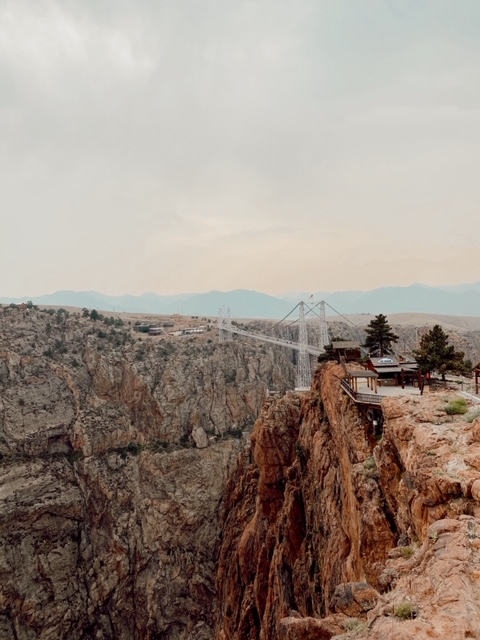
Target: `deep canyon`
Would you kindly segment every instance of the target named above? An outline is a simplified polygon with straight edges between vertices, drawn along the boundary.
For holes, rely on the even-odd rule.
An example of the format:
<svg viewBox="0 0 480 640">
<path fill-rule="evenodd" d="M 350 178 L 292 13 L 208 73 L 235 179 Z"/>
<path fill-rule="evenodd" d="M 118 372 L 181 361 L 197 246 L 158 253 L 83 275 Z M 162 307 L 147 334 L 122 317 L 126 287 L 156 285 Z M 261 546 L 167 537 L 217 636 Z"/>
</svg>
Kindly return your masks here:
<svg viewBox="0 0 480 640">
<path fill-rule="evenodd" d="M 480 638 L 480 421 L 470 406 L 470 419 L 446 414 L 445 407 L 456 391 L 446 389 L 420 396 L 384 399 L 382 433 L 375 432 L 370 419 L 339 388 L 345 369 L 331 362 L 316 369 L 311 390 L 302 395 L 284 391 L 294 386 L 295 372 L 291 355 L 273 346 L 236 341 L 218 343 L 213 329 L 200 338 L 138 338 L 130 326 L 118 322 L 108 326 L 77 315 L 6 307 L 0 309 L 0 637 L 7 640 L 60 639 L 270 640 L 417 638 Z"/>
</svg>

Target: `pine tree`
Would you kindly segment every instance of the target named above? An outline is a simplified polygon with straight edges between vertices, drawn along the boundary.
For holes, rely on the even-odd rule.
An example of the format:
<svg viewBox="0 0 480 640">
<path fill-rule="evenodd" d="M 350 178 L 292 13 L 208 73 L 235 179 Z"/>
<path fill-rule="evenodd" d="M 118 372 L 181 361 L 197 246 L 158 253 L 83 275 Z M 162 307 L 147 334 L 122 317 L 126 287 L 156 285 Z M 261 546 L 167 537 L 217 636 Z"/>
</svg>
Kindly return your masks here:
<svg viewBox="0 0 480 640">
<path fill-rule="evenodd" d="M 364 346 L 367 347 L 372 355 L 378 355 L 381 357 L 388 353 L 392 353 L 391 344 L 397 342 L 399 338 L 393 331 L 390 326 L 385 315 L 379 313 L 369 324 L 366 329 L 367 336 Z"/>
<path fill-rule="evenodd" d="M 419 370 L 423 373 L 430 373 L 435 370 L 442 376 L 442 380 L 445 380 L 445 372 L 450 371 L 456 373 L 463 373 L 466 368 L 466 364 L 464 360 L 464 353 L 459 351 L 455 351 L 454 346 L 449 344 L 448 339 L 448 335 L 443 330 L 440 325 L 437 324 L 428 332 L 421 337 L 419 348 L 413 352 L 419 366 Z"/>
</svg>

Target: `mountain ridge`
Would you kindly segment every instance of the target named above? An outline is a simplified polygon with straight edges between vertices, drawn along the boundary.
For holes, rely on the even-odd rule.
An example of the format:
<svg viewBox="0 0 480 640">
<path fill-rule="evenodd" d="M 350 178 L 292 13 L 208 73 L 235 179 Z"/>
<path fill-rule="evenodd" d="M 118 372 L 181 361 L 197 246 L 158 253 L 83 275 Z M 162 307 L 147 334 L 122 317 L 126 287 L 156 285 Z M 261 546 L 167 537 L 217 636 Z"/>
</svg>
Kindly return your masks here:
<svg viewBox="0 0 480 640">
<path fill-rule="evenodd" d="M 461 316 L 480 316 L 480 281 L 444 287 L 433 287 L 419 283 L 401 287 L 381 287 L 367 291 L 355 290 L 331 292 L 318 291 L 313 294 L 298 292 L 274 296 L 253 290 L 239 289 L 228 291 L 213 290 L 203 293 L 188 293 L 172 295 L 165 295 L 149 292 L 139 295 L 128 294 L 113 296 L 94 291 L 80 291 L 64 290 L 39 296 L 25 296 L 16 298 L 0 297 L 0 304 L 16 304 L 30 300 L 37 305 L 84 307 L 113 312 L 196 315 L 216 316 L 220 307 L 229 307 L 233 317 L 282 318 L 302 299 L 326 300 L 328 314 L 335 310 L 343 314 L 375 313 L 398 313 L 407 312 L 445 314 Z"/>
</svg>

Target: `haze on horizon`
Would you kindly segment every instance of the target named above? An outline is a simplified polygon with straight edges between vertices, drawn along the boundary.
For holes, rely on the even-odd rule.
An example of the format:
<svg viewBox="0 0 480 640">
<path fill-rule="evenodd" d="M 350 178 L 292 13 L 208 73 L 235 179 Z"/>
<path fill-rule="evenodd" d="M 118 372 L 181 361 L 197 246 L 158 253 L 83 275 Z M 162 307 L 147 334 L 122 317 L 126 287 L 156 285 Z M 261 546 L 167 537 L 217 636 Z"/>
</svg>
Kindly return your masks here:
<svg viewBox="0 0 480 640">
<path fill-rule="evenodd" d="M 480 136 L 480 3 L 469 0 L 366 0 L 361 3 L 343 0 L 205 0 L 136 0 L 0 0 L 0 163 L 1 215 L 0 296 L 37 295 L 61 289 L 95 290 L 110 294 L 155 292 L 164 294 L 242 288 L 275 293 L 291 290 L 327 291 L 411 284 L 445 285 L 478 280 L 480 182 L 477 165 Z"/>
</svg>

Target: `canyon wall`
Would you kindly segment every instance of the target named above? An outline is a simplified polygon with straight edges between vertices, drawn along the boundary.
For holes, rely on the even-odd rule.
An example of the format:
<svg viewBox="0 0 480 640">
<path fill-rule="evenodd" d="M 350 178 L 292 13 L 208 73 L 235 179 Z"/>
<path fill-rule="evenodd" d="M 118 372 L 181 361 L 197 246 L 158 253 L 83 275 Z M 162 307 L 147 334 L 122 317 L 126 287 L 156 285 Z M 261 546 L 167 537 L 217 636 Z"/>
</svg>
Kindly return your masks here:
<svg viewBox="0 0 480 640">
<path fill-rule="evenodd" d="M 199 338 L 138 338 L 126 324 L 105 325 L 80 316 L 0 308 L 0 637 L 7 640 L 60 639 L 273 640 L 423 638 L 480 638 L 480 421 L 470 406 L 467 416 L 447 414 L 446 406 L 456 393 L 447 390 L 415 397 L 396 397 L 383 401 L 383 428 L 374 427 L 371 413 L 358 407 L 339 387 L 345 369 L 331 362 L 317 369 L 311 390 L 301 395 L 289 392 L 276 399 L 266 389 L 291 389 L 295 375 L 290 357 L 277 348 L 238 341 L 217 344 L 212 331 Z"/>
<path fill-rule="evenodd" d="M 479 574 L 480 516 L 480 422 L 472 406 L 468 417 L 446 413 L 447 401 L 456 395 L 451 390 L 430 395 L 392 398 L 383 401 L 384 431 L 376 434 L 369 414 L 360 410 L 340 389 L 344 368 L 331 362 L 317 371 L 311 391 L 302 398 L 292 394 L 266 404 L 253 431 L 250 449 L 243 452 L 227 486 L 225 520 L 217 577 L 218 612 L 215 636 L 217 640 L 248 640 L 347 638 L 480 638 Z"/>
<path fill-rule="evenodd" d="M 269 388 L 289 386 L 295 370 L 284 352 L 260 345 L 217 344 L 213 331 L 198 339 L 138 338 L 127 325 L 109 327 L 89 319 L 30 310 L 2 309 L 0 315 L 0 638 L 4 639 L 113 639 L 152 638 L 205 640 L 212 637 L 216 561 L 223 510 L 223 494 L 229 471 L 244 445 L 246 433 L 258 415 Z"/>
</svg>

